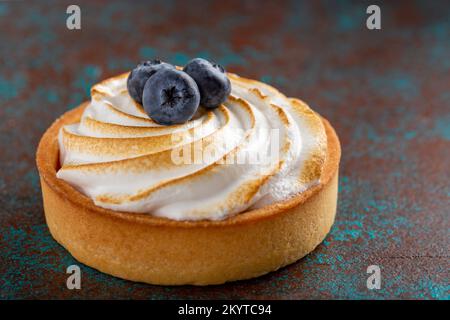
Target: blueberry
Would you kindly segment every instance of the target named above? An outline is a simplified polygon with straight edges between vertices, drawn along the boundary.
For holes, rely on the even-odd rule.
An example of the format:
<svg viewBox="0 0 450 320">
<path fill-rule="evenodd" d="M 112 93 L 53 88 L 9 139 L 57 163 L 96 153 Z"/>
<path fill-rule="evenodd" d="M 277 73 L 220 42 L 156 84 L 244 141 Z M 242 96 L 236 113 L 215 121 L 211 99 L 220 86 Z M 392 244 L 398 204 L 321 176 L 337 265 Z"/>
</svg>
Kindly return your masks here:
<svg viewBox="0 0 450 320">
<path fill-rule="evenodd" d="M 138 103 L 142 104 L 142 98 L 143 90 L 144 86 L 148 79 L 152 76 L 158 71 L 164 69 L 171 69 L 175 68 L 174 66 L 159 60 L 150 60 L 139 64 L 136 68 L 132 70 L 127 80 L 127 86 L 130 96 Z"/>
<path fill-rule="evenodd" d="M 200 104 L 207 108 L 215 108 L 225 101 L 231 92 L 231 83 L 227 76 L 223 67 L 217 64 L 214 64 L 204 59 L 198 58 L 192 60 L 182 69 L 195 80 L 199 88 L 201 99 Z"/>
<path fill-rule="evenodd" d="M 200 95 L 198 87 L 194 80 L 185 72 L 174 69 L 165 69 L 157 72 L 146 82 L 143 92 L 143 103 L 144 109 L 151 119 L 160 124 L 166 125 L 179 124 L 190 120 L 197 110 L 200 102 Z"/>
</svg>

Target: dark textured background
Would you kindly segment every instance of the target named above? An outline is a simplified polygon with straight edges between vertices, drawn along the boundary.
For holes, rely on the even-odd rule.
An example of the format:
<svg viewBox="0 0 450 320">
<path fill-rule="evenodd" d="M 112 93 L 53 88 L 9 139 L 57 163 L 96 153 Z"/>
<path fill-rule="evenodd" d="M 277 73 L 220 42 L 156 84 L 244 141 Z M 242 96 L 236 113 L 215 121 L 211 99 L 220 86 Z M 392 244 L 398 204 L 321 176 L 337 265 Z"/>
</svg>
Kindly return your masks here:
<svg viewBox="0 0 450 320">
<path fill-rule="evenodd" d="M 316 298 L 450 298 L 449 274 L 450 84 L 450 1 L 406 1 L 378 2 L 382 10 L 382 31 L 369 31 L 365 27 L 367 1 L 228 1 L 92 2 L 75 1 L 82 9 L 82 31 L 68 31 L 65 26 L 67 2 L 0 2 L 0 153 L 1 165 L 0 190 L 0 298 L 262 298 L 287 299 Z M 329 236 L 314 252 L 299 262 L 258 279 L 210 287 L 161 287 L 123 281 L 82 265 L 82 291 L 67 291 L 65 268 L 77 262 L 51 238 L 44 221 L 39 182 L 34 157 L 39 138 L 55 118 L 89 98 L 89 87 L 101 79 L 130 69 L 139 60 L 156 57 L 181 65 L 196 56 L 214 59 L 232 71 L 273 84 L 289 95 L 300 97 L 332 122 L 340 136 L 343 150 L 337 220 Z M 382 290 L 369 291 L 366 287 L 366 267 L 371 264 L 379 264 L 382 272 Z"/>
</svg>

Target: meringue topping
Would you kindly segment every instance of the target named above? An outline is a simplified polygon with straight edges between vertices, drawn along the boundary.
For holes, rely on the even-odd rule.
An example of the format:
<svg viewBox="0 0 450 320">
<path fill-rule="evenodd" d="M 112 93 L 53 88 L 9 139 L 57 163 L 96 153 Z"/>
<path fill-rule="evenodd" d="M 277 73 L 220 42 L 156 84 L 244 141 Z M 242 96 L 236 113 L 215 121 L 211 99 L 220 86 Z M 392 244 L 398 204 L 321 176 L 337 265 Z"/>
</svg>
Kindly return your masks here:
<svg viewBox="0 0 450 320">
<path fill-rule="evenodd" d="M 151 120 L 140 105 L 129 96 L 126 85 L 128 73 L 102 81 L 92 87 L 90 104 L 86 107 L 79 123 L 71 124 L 61 128 L 58 137 L 61 167 L 57 173 L 57 177 L 66 181 L 101 207 L 119 211 L 145 213 L 177 220 L 217 220 L 255 208 L 259 208 L 276 202 L 285 200 L 319 183 L 326 156 L 327 140 L 321 117 L 300 100 L 287 97 L 269 85 L 228 73 L 232 86 L 232 92 L 224 104 L 215 109 L 199 108 L 196 115 L 188 122 L 180 125 L 162 126 Z"/>
</svg>

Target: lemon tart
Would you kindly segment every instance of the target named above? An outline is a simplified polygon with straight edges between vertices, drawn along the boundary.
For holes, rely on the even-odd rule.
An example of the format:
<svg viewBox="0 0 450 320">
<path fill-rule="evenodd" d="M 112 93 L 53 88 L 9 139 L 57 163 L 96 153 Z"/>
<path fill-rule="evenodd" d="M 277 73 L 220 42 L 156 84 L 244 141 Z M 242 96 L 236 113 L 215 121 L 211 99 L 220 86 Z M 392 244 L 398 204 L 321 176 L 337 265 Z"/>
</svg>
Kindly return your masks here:
<svg viewBox="0 0 450 320">
<path fill-rule="evenodd" d="M 166 126 L 158 124 L 149 117 L 141 105 L 132 99 L 127 92 L 127 73 L 100 82 L 91 88 L 91 100 L 64 114 L 52 124 L 42 137 L 37 152 L 37 164 L 40 176 L 46 221 L 52 236 L 80 262 L 106 273 L 129 280 L 164 285 L 208 285 L 260 276 L 296 261 L 315 249 L 326 236 L 334 221 L 336 210 L 339 160 L 341 152 L 338 137 L 330 124 L 301 100 L 287 97 L 269 85 L 228 73 L 232 89 L 226 101 L 215 109 L 200 108 L 189 122 Z"/>
</svg>

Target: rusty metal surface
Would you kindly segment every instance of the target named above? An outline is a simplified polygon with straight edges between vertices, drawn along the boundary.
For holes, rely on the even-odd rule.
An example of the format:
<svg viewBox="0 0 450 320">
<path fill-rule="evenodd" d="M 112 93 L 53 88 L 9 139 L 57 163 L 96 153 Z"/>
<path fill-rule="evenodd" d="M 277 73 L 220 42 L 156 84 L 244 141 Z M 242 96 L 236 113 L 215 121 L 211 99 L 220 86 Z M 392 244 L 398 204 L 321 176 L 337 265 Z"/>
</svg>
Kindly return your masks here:
<svg viewBox="0 0 450 320">
<path fill-rule="evenodd" d="M 68 31 L 65 26 L 67 2 L 0 2 L 0 169 L 0 298 L 110 298 L 163 299 L 186 298 L 261 298 L 282 299 L 339 298 L 396 298 L 449 299 L 450 110 L 450 5 L 444 1 L 398 1 L 382 4 L 382 31 L 369 31 L 365 27 L 367 1 L 304 1 L 280 2 L 242 1 L 78 2 L 82 12 L 82 30 Z M 213 59 L 237 73 L 273 84 L 288 95 L 302 98 L 331 121 L 340 136 L 343 148 L 337 220 L 329 236 L 315 251 L 299 262 L 257 279 L 209 287 L 168 287 L 147 285 L 121 280 L 82 266 L 82 290 L 66 289 L 66 267 L 77 262 L 51 238 L 44 220 L 40 189 L 34 156 L 39 138 L 52 121 L 67 110 L 88 99 L 90 86 L 101 79 L 128 70 L 139 60 L 156 57 L 181 65 L 191 58 L 199 56 Z M 372 264 L 380 265 L 382 275 L 381 290 L 368 290 L 366 268 Z"/>
</svg>

